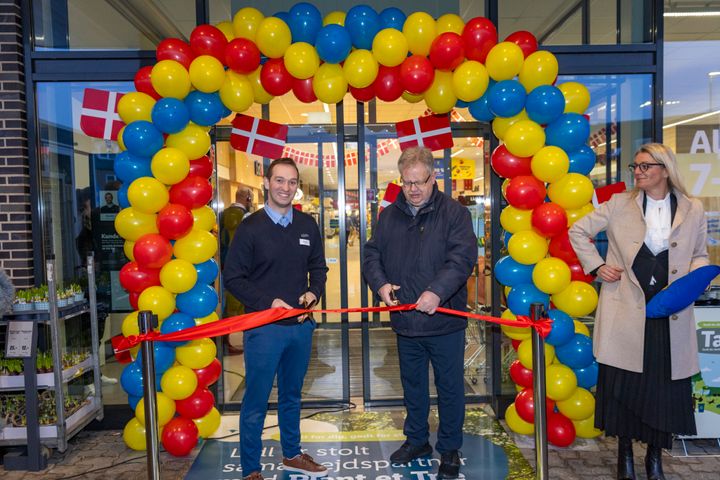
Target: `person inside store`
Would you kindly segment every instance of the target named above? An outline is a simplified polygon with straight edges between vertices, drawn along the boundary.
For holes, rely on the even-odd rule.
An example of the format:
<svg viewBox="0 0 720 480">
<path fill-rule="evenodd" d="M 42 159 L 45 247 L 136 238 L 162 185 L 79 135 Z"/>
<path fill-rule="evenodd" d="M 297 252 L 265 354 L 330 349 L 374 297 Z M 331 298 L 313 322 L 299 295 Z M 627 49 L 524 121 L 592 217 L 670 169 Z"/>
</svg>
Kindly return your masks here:
<svg viewBox="0 0 720 480">
<path fill-rule="evenodd" d="M 464 358 L 466 317 L 436 313 L 438 306 L 463 311 L 467 309 L 467 281 L 477 261 L 477 245 L 469 211 L 448 195 L 440 191 L 436 183 L 432 151 L 423 147 L 411 147 L 402 152 L 398 162 L 398 170 L 401 174 L 402 190 L 393 203 L 382 211 L 371 239 L 366 244 L 363 272 L 368 284 L 385 304 L 416 304 L 415 310 L 391 313 L 391 325 L 396 334 L 402 386 L 407 414 L 404 425 L 405 443 L 389 457 L 393 464 L 406 464 L 416 458 L 432 454 L 433 449 L 429 443 L 428 415 L 430 411 L 429 362 L 433 365 L 439 408 L 439 425 L 435 447 L 441 457 L 437 479 L 454 479 L 459 477 L 464 411 Z"/>
<path fill-rule="evenodd" d="M 298 188 L 299 170 L 290 158 L 280 158 L 270 163 L 263 180 L 268 196 L 263 209 L 245 219 L 238 227 L 226 256 L 223 272 L 225 288 L 243 304 L 247 313 L 274 308 L 300 308 L 313 306 L 324 292 L 328 269 L 326 265 L 320 230 L 313 217 L 292 208 L 292 202 Z M 311 316 L 303 315 L 244 331 L 245 392 L 240 413 L 240 454 L 244 480 L 262 480 L 261 468 L 262 434 L 271 390 L 277 376 L 278 417 L 284 469 L 305 474 L 314 478 L 326 475 L 328 470 L 300 449 L 300 414 L 302 386 L 309 362 L 315 323 Z"/>
<path fill-rule="evenodd" d="M 104 194 L 105 204 L 100 209 L 100 213 L 106 213 L 115 214 L 119 213 L 120 209 L 119 205 L 114 202 L 114 196 L 112 192 L 107 192 Z"/>
<path fill-rule="evenodd" d="M 670 283 L 698 267 L 708 264 L 706 220 L 701 202 L 689 196 L 679 174 L 676 157 L 670 148 L 662 144 L 650 143 L 640 147 L 629 166 L 635 185 L 631 191 L 614 195 L 594 211 L 576 222 L 569 231 L 571 243 L 586 273 L 594 273 L 602 283 L 595 320 L 593 344 L 599 370 L 596 399 L 595 425 L 609 436 L 618 436 L 618 479 L 635 479 L 632 440 L 647 443 L 645 465 L 649 479 L 663 479 L 662 448 L 672 448 L 672 434 L 694 435 L 696 431 L 693 409 L 690 377 L 699 371 L 697 344 L 692 306 L 665 318 L 646 318 L 645 308 L 648 301 Z M 605 231 L 608 239 L 607 257 L 603 260 L 592 241 L 600 231 Z"/>
</svg>

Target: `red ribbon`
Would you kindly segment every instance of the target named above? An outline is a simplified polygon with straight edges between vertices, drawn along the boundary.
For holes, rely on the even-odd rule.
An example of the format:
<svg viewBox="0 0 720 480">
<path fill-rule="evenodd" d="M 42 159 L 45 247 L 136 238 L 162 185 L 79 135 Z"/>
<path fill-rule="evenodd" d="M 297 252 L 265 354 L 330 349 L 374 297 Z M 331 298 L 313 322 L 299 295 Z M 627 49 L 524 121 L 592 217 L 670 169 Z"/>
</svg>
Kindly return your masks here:
<svg viewBox="0 0 720 480">
<path fill-rule="evenodd" d="M 143 334 L 124 337 L 118 342 L 115 349 L 115 353 L 127 350 L 144 341 L 186 341 L 219 336 L 247 330 L 285 319 L 309 313 L 361 313 L 409 311 L 415 309 L 416 304 L 404 304 L 394 306 L 335 309 L 319 309 L 315 310 L 274 308 L 226 318 L 221 320 L 165 334 L 154 331 Z M 501 318 L 448 309 L 443 307 L 438 307 L 436 311 L 442 313 L 470 318 L 482 321 L 521 328 L 526 327 L 535 328 L 543 339 L 550 333 L 552 326 L 552 320 L 548 318 L 543 318 L 534 323 L 528 316 L 518 315 L 515 320 Z"/>
</svg>

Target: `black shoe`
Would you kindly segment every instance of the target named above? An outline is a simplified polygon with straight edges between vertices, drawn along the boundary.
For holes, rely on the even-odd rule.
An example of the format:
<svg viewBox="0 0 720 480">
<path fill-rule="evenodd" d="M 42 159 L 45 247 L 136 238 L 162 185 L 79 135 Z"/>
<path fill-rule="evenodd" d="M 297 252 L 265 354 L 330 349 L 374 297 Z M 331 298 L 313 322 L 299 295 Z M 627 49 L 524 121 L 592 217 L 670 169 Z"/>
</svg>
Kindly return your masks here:
<svg viewBox="0 0 720 480">
<path fill-rule="evenodd" d="M 458 450 L 452 450 L 452 451 L 441 454 L 441 462 L 439 468 L 437 479 L 440 480 L 451 479 L 455 479 L 459 478 L 460 464 L 461 464 Z"/>
<path fill-rule="evenodd" d="M 662 468 L 662 448 L 650 445 L 648 445 L 647 452 L 645 460 L 645 464 L 648 480 L 665 480 L 664 474 Z"/>
<path fill-rule="evenodd" d="M 390 462 L 398 464 L 403 464 L 408 463 L 417 458 L 425 456 L 431 455 L 433 450 L 428 442 L 421 446 L 414 446 L 406 441 L 403 445 L 390 456 Z"/>
<path fill-rule="evenodd" d="M 632 439 L 625 437 L 620 437 L 618 440 L 618 463 L 617 480 L 635 480 L 634 464 L 632 446 Z"/>
</svg>

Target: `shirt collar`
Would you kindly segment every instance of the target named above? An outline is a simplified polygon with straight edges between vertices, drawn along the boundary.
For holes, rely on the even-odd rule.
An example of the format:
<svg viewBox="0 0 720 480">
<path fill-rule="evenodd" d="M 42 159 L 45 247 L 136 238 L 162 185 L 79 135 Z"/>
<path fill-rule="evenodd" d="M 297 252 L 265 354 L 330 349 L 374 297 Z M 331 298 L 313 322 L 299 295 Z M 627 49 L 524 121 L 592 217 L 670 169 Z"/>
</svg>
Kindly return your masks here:
<svg viewBox="0 0 720 480">
<path fill-rule="evenodd" d="M 293 208 L 291 207 L 286 214 L 282 214 L 274 210 L 265 202 L 264 209 L 268 216 L 274 223 L 279 225 L 283 227 L 287 227 L 292 222 L 293 218 Z"/>
</svg>

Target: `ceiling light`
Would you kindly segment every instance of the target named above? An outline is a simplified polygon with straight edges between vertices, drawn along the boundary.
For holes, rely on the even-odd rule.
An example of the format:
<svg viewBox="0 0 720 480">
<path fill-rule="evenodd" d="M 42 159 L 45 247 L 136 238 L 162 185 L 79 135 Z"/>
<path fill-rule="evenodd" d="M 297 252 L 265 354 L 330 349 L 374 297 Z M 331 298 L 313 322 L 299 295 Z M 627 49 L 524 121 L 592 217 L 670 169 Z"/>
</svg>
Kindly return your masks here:
<svg viewBox="0 0 720 480">
<path fill-rule="evenodd" d="M 720 110 L 715 110 L 717 111 L 710 112 L 693 117 L 683 120 L 669 124 L 663 126 L 662 128 L 665 129 L 684 124 L 694 121 L 699 120 L 715 115 L 720 114 Z"/>
<path fill-rule="evenodd" d="M 707 75 L 710 77 L 720 76 L 720 71 L 711 71 L 713 72 L 709 72 Z"/>
<path fill-rule="evenodd" d="M 454 157 L 458 155 L 463 152 L 464 152 L 464 149 L 461 149 L 457 151 L 452 154 L 451 153 L 451 157 Z"/>
<path fill-rule="evenodd" d="M 692 12 L 688 11 L 683 12 L 666 12 L 662 15 L 665 17 L 673 17 L 677 18 L 692 17 L 709 17 L 720 16 L 720 11 L 694 11 Z"/>
</svg>

